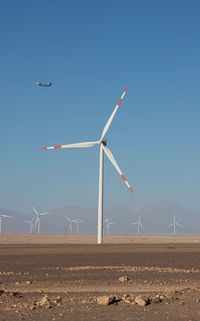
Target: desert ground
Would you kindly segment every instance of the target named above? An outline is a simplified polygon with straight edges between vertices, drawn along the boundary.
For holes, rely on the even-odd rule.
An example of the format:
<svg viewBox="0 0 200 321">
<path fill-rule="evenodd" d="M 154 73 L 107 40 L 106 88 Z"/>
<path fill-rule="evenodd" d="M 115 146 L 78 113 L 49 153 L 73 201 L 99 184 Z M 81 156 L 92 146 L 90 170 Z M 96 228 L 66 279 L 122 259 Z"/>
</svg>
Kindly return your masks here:
<svg viewBox="0 0 200 321">
<path fill-rule="evenodd" d="M 106 236 L 102 245 L 96 245 L 96 236 L 90 235 L 11 235 L 1 234 L 0 239 L 0 321 L 23 320 L 54 321 L 52 320 L 81 321 L 95 320 L 104 321 L 135 321 L 139 320 L 152 321 L 162 320 L 181 321 L 193 321 L 200 320 L 200 236 L 191 237 L 149 236 Z"/>
</svg>

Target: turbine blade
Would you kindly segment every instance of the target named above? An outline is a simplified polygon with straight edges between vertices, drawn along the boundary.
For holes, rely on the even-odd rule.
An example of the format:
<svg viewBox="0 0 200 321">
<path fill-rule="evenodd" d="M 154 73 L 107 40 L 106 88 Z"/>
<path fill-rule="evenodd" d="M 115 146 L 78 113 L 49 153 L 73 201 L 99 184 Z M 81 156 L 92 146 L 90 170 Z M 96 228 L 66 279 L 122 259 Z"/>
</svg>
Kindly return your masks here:
<svg viewBox="0 0 200 321">
<path fill-rule="evenodd" d="M 36 227 L 37 224 L 39 219 L 39 215 L 35 221 L 34 227 Z"/>
<path fill-rule="evenodd" d="M 41 148 L 41 150 L 50 149 L 67 148 L 76 148 L 83 147 L 81 148 L 86 147 L 91 147 L 98 144 L 100 142 L 80 142 L 82 143 L 78 143 L 65 145 L 54 146 L 46 147 Z"/>
<path fill-rule="evenodd" d="M 50 214 L 50 212 L 44 212 L 39 214 L 40 216 L 43 215 Z"/>
<path fill-rule="evenodd" d="M 75 219 L 74 221 L 76 224 L 80 224 L 85 221 L 79 219 Z"/>
<path fill-rule="evenodd" d="M 31 205 L 32 208 L 38 217 L 39 214 L 35 208 Z"/>
<path fill-rule="evenodd" d="M 116 169 L 124 181 L 125 183 L 133 194 L 134 194 L 133 190 L 132 189 L 124 176 L 121 171 L 113 156 L 111 152 L 107 147 L 102 144 L 102 147 L 107 156 L 110 160 L 113 165 Z"/>
<path fill-rule="evenodd" d="M 66 215 L 67 220 L 71 223 L 72 223 L 72 220 L 68 217 Z"/>
<path fill-rule="evenodd" d="M 127 86 L 120 99 L 114 110 L 111 115 L 106 124 L 103 130 L 102 135 L 100 141 L 101 139 L 102 141 L 105 136 L 109 128 L 112 121 L 119 106 L 128 88 L 128 86 Z"/>
<path fill-rule="evenodd" d="M 12 216 L 5 215 L 3 214 L 0 216 L 10 218 Z"/>
</svg>

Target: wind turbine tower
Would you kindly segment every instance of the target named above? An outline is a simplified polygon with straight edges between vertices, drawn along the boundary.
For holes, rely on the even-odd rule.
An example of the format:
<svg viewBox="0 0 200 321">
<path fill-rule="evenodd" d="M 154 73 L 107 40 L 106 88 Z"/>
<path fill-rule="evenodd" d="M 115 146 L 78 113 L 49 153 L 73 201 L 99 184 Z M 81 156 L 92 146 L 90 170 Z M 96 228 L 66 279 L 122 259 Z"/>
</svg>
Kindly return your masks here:
<svg viewBox="0 0 200 321">
<path fill-rule="evenodd" d="M 77 147 L 84 148 L 91 147 L 97 145 L 100 147 L 100 152 L 99 173 L 99 186 L 98 207 L 98 243 L 101 244 L 103 243 L 103 165 L 104 153 L 106 154 L 109 159 L 128 187 L 133 194 L 133 191 L 127 181 L 118 165 L 109 149 L 108 149 L 106 145 L 107 145 L 105 137 L 108 130 L 120 104 L 125 95 L 128 88 L 128 86 L 123 93 L 120 99 L 112 113 L 105 126 L 102 132 L 100 139 L 97 141 L 88 142 L 84 142 L 73 144 L 62 145 L 56 146 L 52 146 L 41 148 L 42 149 L 49 149 L 70 148 L 79 148 Z"/>
<path fill-rule="evenodd" d="M 182 225 L 177 222 L 176 221 L 176 214 L 174 217 L 173 223 L 169 224 L 168 227 L 174 226 L 173 227 L 173 234 L 175 237 L 176 233 L 176 226 L 183 227 Z"/>
<path fill-rule="evenodd" d="M 2 217 L 9 218 L 10 218 L 12 217 L 7 215 L 1 214 L 0 215 L 0 234 L 2 234 Z"/>
<path fill-rule="evenodd" d="M 141 216 L 139 216 L 138 220 L 135 222 L 130 224 L 133 225 L 137 225 L 137 235 L 140 235 L 140 228 L 144 228 L 144 226 L 141 222 L 140 219 L 141 221 Z"/>
<path fill-rule="evenodd" d="M 39 213 L 31 204 L 31 206 L 34 211 L 36 215 L 35 227 L 37 224 L 38 227 L 38 231 L 37 233 L 39 236 L 40 232 L 40 217 L 44 215 L 51 213 L 49 212 L 45 212 Z"/>
</svg>

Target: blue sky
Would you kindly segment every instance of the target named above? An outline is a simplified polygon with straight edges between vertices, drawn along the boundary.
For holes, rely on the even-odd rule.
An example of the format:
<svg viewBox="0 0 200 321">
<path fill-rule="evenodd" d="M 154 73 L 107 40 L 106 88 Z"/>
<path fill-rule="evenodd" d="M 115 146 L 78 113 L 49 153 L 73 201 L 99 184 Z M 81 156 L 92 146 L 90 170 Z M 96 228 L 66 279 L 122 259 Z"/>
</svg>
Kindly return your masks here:
<svg viewBox="0 0 200 321">
<path fill-rule="evenodd" d="M 127 84 L 129 88 L 106 136 L 109 147 L 128 181 L 135 191 L 133 197 L 111 164 L 105 158 L 104 205 L 124 204 L 131 207 L 137 204 L 166 199 L 199 212 L 200 206 L 200 162 L 199 139 L 200 135 L 199 120 L 200 93 L 199 82 L 200 67 L 199 16 L 200 5 L 199 1 L 68 1 L 20 1 L 2 0 L 0 14 L 1 45 L 0 102 L 1 115 L 0 138 L 1 147 L 0 188 L 0 205 L 17 211 L 30 212 L 30 202 L 40 210 L 53 209 L 74 205 L 97 207 L 99 154 L 98 148 L 69 150 L 41 151 L 39 147 L 97 140 L 106 122 Z M 54 83 L 52 88 L 41 88 L 34 85 L 37 81 Z"/>
</svg>

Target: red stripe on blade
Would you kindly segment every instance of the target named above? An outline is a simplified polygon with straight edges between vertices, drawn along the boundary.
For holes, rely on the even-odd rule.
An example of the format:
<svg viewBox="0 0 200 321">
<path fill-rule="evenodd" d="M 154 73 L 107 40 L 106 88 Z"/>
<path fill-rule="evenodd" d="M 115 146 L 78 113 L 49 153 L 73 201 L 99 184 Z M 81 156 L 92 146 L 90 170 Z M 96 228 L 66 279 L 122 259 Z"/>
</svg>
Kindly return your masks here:
<svg viewBox="0 0 200 321">
<path fill-rule="evenodd" d="M 130 186 L 130 191 L 134 194 L 133 190 L 132 190 Z"/>
<path fill-rule="evenodd" d="M 126 180 L 123 174 L 121 176 L 124 181 L 126 182 Z"/>
<path fill-rule="evenodd" d="M 54 146 L 55 150 L 57 148 L 61 148 L 63 146 L 61 145 L 59 146 Z"/>
<path fill-rule="evenodd" d="M 128 85 L 125 90 L 125 93 L 127 91 L 128 87 Z"/>
<path fill-rule="evenodd" d="M 47 149 L 47 147 L 46 147 L 42 148 L 40 149 L 43 150 Z"/>
<path fill-rule="evenodd" d="M 117 105 L 119 106 L 122 100 L 122 99 L 121 97 Z"/>
</svg>

